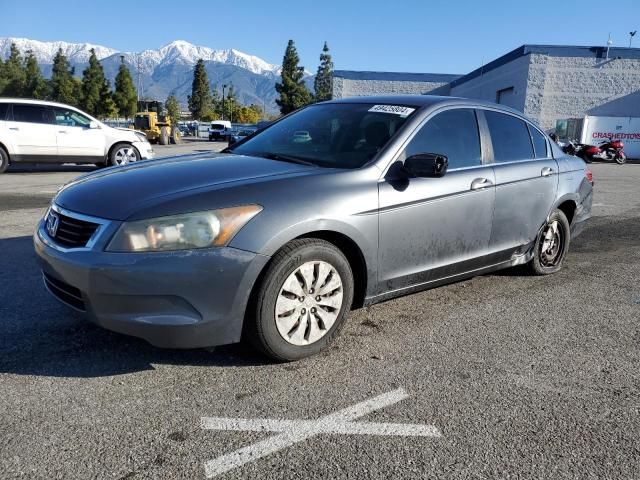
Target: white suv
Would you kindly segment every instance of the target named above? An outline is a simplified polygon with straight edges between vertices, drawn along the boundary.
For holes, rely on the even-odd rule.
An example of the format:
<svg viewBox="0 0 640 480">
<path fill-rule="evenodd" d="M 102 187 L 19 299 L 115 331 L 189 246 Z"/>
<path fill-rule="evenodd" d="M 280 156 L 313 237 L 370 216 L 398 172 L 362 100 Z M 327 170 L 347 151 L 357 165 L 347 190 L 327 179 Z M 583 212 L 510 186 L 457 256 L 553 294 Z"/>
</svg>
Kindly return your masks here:
<svg viewBox="0 0 640 480">
<path fill-rule="evenodd" d="M 153 158 L 153 150 L 144 133 L 128 129 L 110 127 L 76 108 L 67 105 L 37 100 L 0 98 L 0 173 L 4 172 L 10 164 L 24 163 L 92 163 L 99 166 L 112 165 L 123 165 L 133 161 Z"/>
</svg>

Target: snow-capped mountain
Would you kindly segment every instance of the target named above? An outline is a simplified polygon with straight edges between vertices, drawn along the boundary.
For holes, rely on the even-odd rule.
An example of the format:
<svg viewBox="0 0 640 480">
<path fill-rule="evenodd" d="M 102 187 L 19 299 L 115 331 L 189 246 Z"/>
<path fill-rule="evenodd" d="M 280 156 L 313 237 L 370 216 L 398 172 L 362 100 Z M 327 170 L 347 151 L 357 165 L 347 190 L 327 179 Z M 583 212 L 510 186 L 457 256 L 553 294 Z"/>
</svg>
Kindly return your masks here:
<svg viewBox="0 0 640 480">
<path fill-rule="evenodd" d="M 123 52 L 107 47 L 85 43 L 79 44 L 60 41 L 50 42 L 45 42 L 23 38 L 0 38 L 0 57 L 6 58 L 9 54 L 11 42 L 15 44 L 24 55 L 29 50 L 33 52 L 39 63 L 51 64 L 56 53 L 60 47 L 71 63 L 83 63 L 88 61 L 90 48 L 95 48 L 97 58 L 101 60 L 116 54 L 125 56 L 126 61 L 136 64 L 140 63 L 143 70 L 151 70 L 160 65 L 179 63 L 187 65 L 194 65 L 201 58 L 206 61 L 212 61 L 240 67 L 257 74 L 272 73 L 278 73 L 280 66 L 272 65 L 258 57 L 247 54 L 234 49 L 216 50 L 202 46 L 197 46 L 182 40 L 176 40 L 156 50 L 147 50 L 140 52 Z"/>
<path fill-rule="evenodd" d="M 18 48 L 24 56 L 28 50 L 32 51 L 39 63 L 51 64 L 53 59 L 59 48 L 62 48 L 64 54 L 71 62 L 78 63 L 83 63 L 88 61 L 90 54 L 89 52 L 91 48 L 95 49 L 97 57 L 101 59 L 117 53 L 117 50 L 97 45 L 86 43 L 79 44 L 60 41 L 45 42 L 23 38 L 6 38 L 0 37 L 0 57 L 5 58 L 9 56 L 11 43 L 15 43 Z"/>
<path fill-rule="evenodd" d="M 50 76 L 54 56 L 60 47 L 74 69 L 76 74 L 80 76 L 88 61 L 90 48 L 94 48 L 108 78 L 113 82 L 122 56 L 136 82 L 139 75 L 144 95 L 163 101 L 170 94 L 175 94 L 184 104 L 191 87 L 193 67 L 200 57 L 204 60 L 212 88 L 220 89 L 222 84 L 233 84 L 238 99 L 245 104 L 254 103 L 266 107 L 268 111 L 274 111 L 276 107 L 274 102 L 276 95 L 274 86 L 280 71 L 280 66 L 271 64 L 260 58 L 234 49 L 217 50 L 202 46 L 197 46 L 182 40 L 174 41 L 156 50 L 147 50 L 140 52 L 123 52 L 107 47 L 85 43 L 80 44 L 60 41 L 46 42 L 23 38 L 0 37 L 0 58 L 6 59 L 9 55 L 11 43 L 15 43 L 23 55 L 28 51 L 32 51 L 38 61 L 45 76 Z"/>
</svg>

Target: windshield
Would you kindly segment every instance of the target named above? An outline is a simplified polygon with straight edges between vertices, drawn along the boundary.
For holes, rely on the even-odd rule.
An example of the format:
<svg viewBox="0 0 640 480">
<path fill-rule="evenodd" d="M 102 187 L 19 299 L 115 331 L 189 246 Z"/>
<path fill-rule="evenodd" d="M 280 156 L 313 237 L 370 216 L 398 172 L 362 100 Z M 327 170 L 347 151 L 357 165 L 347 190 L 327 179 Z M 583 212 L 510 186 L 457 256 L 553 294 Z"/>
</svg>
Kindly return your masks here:
<svg viewBox="0 0 640 480">
<path fill-rule="evenodd" d="M 230 148 L 231 153 L 268 157 L 272 158 L 283 157 L 296 158 L 319 166 L 341 168 L 357 168 L 362 166 L 374 157 L 396 133 L 417 108 L 397 105 L 358 104 L 344 103 L 342 104 L 319 104 L 308 107 L 282 120 L 239 145 Z"/>
</svg>

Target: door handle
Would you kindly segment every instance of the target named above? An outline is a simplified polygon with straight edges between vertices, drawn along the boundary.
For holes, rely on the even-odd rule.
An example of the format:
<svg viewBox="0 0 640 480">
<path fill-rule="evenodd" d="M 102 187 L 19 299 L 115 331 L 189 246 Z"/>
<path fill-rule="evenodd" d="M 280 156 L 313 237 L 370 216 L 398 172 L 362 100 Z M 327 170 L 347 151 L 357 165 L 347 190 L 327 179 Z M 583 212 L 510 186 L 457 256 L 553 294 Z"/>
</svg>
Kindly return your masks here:
<svg viewBox="0 0 640 480">
<path fill-rule="evenodd" d="M 492 181 L 486 178 L 477 178 L 472 181 L 471 186 L 471 190 L 476 190 L 488 187 L 494 184 L 493 183 Z"/>
<path fill-rule="evenodd" d="M 551 175 L 555 172 L 554 171 L 551 167 L 543 167 L 541 171 L 541 176 L 546 177 Z"/>
<path fill-rule="evenodd" d="M 19 131 L 19 128 L 17 127 L 9 127 L 9 130 L 18 131 Z"/>
<path fill-rule="evenodd" d="M 66 134 L 69 132 L 65 131 L 58 131 L 58 133 L 62 134 Z"/>
</svg>

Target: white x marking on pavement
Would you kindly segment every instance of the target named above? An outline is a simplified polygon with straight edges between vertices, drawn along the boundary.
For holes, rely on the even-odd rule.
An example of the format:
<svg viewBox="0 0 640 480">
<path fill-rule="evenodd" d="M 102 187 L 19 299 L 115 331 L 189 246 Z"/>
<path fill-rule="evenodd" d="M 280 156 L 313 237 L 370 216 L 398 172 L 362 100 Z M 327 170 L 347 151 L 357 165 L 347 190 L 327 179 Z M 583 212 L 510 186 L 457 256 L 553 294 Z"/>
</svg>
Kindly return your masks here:
<svg viewBox="0 0 640 480">
<path fill-rule="evenodd" d="M 356 404 L 315 420 L 242 419 L 238 418 L 201 417 L 201 425 L 203 429 L 264 432 L 274 432 L 278 434 L 209 461 L 205 463 L 205 476 L 211 478 L 305 440 L 319 434 L 420 436 L 441 437 L 440 431 L 432 425 L 385 423 L 357 422 L 352 421 L 372 412 L 394 404 L 409 397 L 404 390 L 400 388 Z"/>
</svg>

